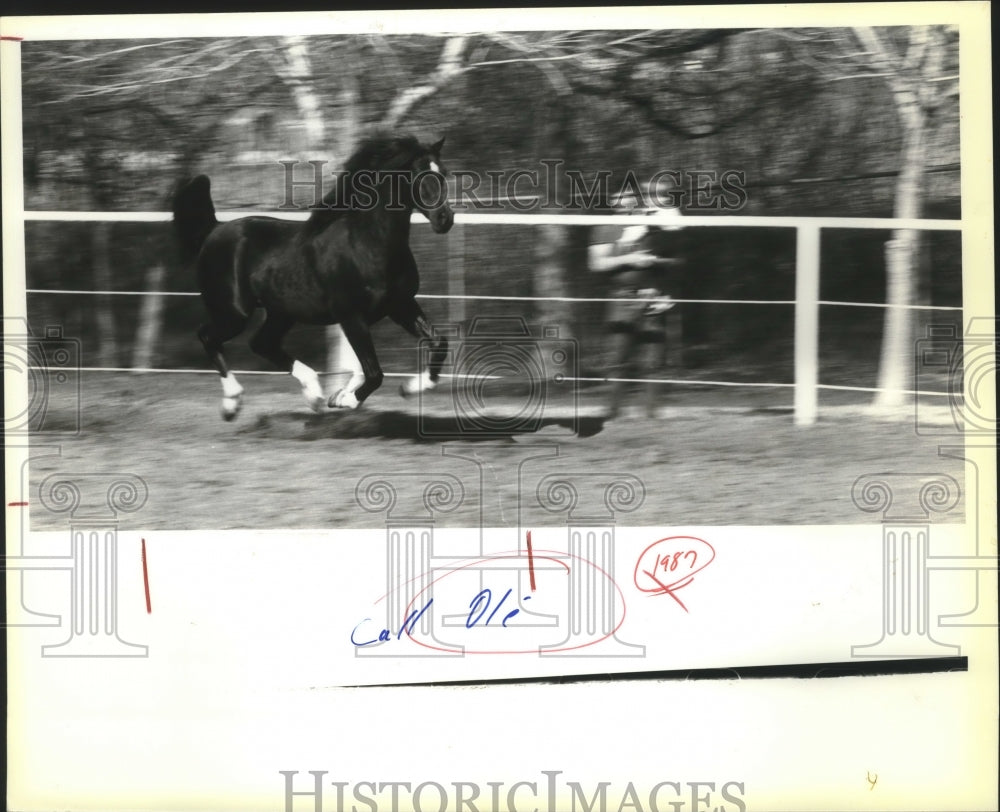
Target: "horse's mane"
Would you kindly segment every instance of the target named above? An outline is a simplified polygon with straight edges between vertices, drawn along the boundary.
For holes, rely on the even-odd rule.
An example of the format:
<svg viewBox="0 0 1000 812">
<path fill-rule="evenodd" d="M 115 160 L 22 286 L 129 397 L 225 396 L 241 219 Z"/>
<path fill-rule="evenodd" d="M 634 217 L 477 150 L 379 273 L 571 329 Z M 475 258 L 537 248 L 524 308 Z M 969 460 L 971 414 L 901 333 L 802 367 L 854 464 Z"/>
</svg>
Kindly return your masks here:
<svg viewBox="0 0 1000 812">
<path fill-rule="evenodd" d="M 358 171 L 367 170 L 371 171 L 397 169 L 403 168 L 426 148 L 412 135 L 395 135 L 376 131 L 363 138 L 345 163 L 342 172 L 335 174 L 335 188 L 331 189 L 323 198 L 323 204 L 332 205 L 342 200 L 346 189 L 350 188 L 351 176 Z M 324 226 L 341 215 L 343 210 L 314 211 L 309 219 L 314 226 Z"/>
<path fill-rule="evenodd" d="M 413 135 L 393 135 L 381 132 L 375 132 L 364 138 L 345 163 L 344 168 L 348 173 L 366 169 L 371 170 L 401 168 L 425 149 Z"/>
</svg>

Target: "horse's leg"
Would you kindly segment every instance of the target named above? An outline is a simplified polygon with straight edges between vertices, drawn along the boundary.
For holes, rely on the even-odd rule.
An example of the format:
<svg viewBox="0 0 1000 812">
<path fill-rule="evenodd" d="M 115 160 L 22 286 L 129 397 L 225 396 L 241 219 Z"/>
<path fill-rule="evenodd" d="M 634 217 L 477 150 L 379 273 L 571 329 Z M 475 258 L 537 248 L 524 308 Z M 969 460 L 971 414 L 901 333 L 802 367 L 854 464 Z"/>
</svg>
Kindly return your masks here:
<svg viewBox="0 0 1000 812">
<path fill-rule="evenodd" d="M 345 393 L 356 391 L 364 381 L 365 377 L 359 361 L 352 351 L 349 361 L 351 374 L 348 380 L 343 387 L 341 391 Z"/>
<path fill-rule="evenodd" d="M 198 336 L 208 356 L 219 373 L 223 390 L 223 397 L 221 411 L 223 418 L 228 421 L 233 419 L 240 410 L 244 390 L 228 368 L 223 351 L 223 343 L 238 335 L 246 327 L 247 317 L 241 313 L 232 312 L 223 317 L 216 317 L 202 325 L 198 331 Z"/>
<path fill-rule="evenodd" d="M 284 315 L 268 312 L 264 322 L 250 341 L 250 347 L 254 352 L 272 363 L 279 369 L 290 374 L 298 380 L 301 385 L 303 395 L 312 410 L 316 412 L 323 411 L 325 399 L 317 373 L 310 367 L 295 359 L 283 349 L 282 341 L 294 323 L 293 319 Z"/>
<path fill-rule="evenodd" d="M 388 314 L 392 319 L 416 338 L 431 339 L 431 350 L 427 368 L 401 385 L 400 394 L 405 397 L 423 391 L 434 389 L 437 385 L 442 367 L 447 356 L 448 342 L 446 336 L 434 336 L 430 324 L 418 303 L 413 299 L 408 299 Z"/>
<path fill-rule="evenodd" d="M 342 330 L 361 365 L 364 380 L 355 390 L 343 389 L 330 398 L 329 405 L 333 407 L 355 409 L 374 391 L 381 385 L 384 376 L 376 355 L 368 324 L 358 316 L 340 321 Z"/>
</svg>

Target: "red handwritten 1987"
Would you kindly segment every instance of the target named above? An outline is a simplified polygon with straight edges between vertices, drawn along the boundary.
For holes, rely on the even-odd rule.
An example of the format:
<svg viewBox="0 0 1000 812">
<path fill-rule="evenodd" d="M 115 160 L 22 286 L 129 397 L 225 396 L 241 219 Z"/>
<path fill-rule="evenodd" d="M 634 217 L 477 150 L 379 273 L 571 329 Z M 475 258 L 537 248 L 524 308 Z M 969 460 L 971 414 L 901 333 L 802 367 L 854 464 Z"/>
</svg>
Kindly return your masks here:
<svg viewBox="0 0 1000 812">
<path fill-rule="evenodd" d="M 706 541 L 692 536 L 674 536 L 661 539 L 649 545 L 638 558 L 634 573 L 634 583 L 639 590 L 651 595 L 669 595 L 687 612 L 687 608 L 677 595 L 676 591 L 692 583 L 695 574 L 709 565 L 715 558 L 714 548 Z"/>
</svg>

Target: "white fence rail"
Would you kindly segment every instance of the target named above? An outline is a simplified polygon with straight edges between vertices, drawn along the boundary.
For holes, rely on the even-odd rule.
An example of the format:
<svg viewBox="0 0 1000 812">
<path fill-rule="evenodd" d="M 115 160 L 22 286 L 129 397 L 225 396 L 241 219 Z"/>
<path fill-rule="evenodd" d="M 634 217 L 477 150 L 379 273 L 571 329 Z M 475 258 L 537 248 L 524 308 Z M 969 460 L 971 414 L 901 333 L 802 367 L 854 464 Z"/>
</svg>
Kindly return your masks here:
<svg viewBox="0 0 1000 812">
<path fill-rule="evenodd" d="M 700 385 L 793 387 L 795 423 L 809 426 L 816 421 L 819 389 L 877 392 L 876 388 L 823 385 L 818 382 L 819 310 L 820 305 L 886 308 L 897 307 L 915 310 L 961 311 L 960 307 L 826 301 L 819 298 L 821 230 L 828 229 L 962 231 L 962 220 L 919 219 L 795 217 L 721 215 L 717 216 L 684 216 L 684 227 L 704 227 L 791 228 L 796 231 L 796 279 L 795 300 L 674 299 L 679 303 L 754 304 L 782 304 L 794 306 L 794 384 L 656 379 L 638 379 L 650 383 L 679 383 Z M 566 226 L 635 225 L 636 218 L 629 215 L 494 213 L 458 212 L 455 217 L 456 225 L 562 225 Z M 171 221 L 171 212 L 25 211 L 24 221 L 157 223 Z M 617 300 L 608 298 L 501 296 L 479 296 L 460 294 L 423 294 L 425 299 L 586 302 L 608 302 Z M 194 292 L 56 290 L 27 289 L 30 294 L 195 296 Z M 299 221 L 309 218 L 309 211 L 259 211 L 242 210 L 216 212 L 219 221 L 229 221 L 249 216 L 266 216 Z M 426 223 L 424 216 L 413 214 L 413 223 Z"/>
</svg>

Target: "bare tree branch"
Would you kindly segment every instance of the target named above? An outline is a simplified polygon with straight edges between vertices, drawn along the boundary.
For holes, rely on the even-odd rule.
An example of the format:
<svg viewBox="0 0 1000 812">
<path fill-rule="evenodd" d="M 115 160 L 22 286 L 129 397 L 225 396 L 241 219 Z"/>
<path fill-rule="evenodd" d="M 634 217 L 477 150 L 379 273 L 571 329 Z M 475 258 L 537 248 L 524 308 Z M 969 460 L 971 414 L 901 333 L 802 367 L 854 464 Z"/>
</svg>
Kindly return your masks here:
<svg viewBox="0 0 1000 812">
<path fill-rule="evenodd" d="M 419 105 L 438 92 L 450 81 L 467 68 L 461 62 L 468 43 L 467 35 L 448 38 L 443 45 L 437 67 L 427 83 L 407 89 L 398 95 L 381 121 L 381 125 L 387 127 L 395 126 Z"/>
</svg>

